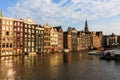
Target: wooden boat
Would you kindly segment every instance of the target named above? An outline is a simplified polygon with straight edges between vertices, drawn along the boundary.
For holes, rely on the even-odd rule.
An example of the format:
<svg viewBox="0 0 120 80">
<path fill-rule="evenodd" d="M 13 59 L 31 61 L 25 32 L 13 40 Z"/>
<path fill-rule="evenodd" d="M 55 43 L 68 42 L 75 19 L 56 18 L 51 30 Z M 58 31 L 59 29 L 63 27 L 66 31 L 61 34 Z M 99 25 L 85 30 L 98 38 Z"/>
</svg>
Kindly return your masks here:
<svg viewBox="0 0 120 80">
<path fill-rule="evenodd" d="M 98 51 L 92 51 L 87 54 L 91 55 L 98 55 L 102 54 Z"/>
</svg>

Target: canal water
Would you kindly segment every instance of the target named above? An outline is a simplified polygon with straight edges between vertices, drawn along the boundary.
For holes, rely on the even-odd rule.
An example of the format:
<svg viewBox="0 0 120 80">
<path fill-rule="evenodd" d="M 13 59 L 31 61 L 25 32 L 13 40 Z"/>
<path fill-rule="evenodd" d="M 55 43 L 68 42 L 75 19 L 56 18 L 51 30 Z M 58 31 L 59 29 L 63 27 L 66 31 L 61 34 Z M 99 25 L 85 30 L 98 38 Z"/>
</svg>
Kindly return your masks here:
<svg viewBox="0 0 120 80">
<path fill-rule="evenodd" d="M 88 52 L 86 51 L 82 51 L 84 52 L 77 52 L 69 54 L 64 54 L 64 55 L 61 53 L 57 54 L 45 55 L 47 56 L 39 55 L 35 55 L 27 56 L 21 57 L 23 56 L 17 57 L 19 56 L 9 57 L 1 57 L 0 60 L 0 80 L 120 80 L 120 61 L 115 61 L 113 60 L 109 61 L 105 60 L 101 60 L 100 61 L 99 56 L 92 55 L 88 55 Z"/>
</svg>

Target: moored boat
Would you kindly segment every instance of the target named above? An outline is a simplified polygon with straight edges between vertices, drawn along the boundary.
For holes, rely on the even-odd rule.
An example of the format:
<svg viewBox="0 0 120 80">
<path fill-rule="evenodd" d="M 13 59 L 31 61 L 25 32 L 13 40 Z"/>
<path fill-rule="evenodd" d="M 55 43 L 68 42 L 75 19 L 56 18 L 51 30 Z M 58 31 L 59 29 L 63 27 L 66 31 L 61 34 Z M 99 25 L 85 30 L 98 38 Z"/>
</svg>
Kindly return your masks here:
<svg viewBox="0 0 120 80">
<path fill-rule="evenodd" d="M 92 51 L 87 54 L 91 55 L 100 55 L 101 54 L 100 51 Z"/>
<path fill-rule="evenodd" d="M 100 57 L 100 59 L 105 59 L 116 60 L 120 60 L 120 50 L 114 49 L 116 50 L 108 50 L 104 51 Z"/>
<path fill-rule="evenodd" d="M 65 53 L 69 53 L 71 51 L 68 49 L 64 49 L 63 52 Z"/>
</svg>

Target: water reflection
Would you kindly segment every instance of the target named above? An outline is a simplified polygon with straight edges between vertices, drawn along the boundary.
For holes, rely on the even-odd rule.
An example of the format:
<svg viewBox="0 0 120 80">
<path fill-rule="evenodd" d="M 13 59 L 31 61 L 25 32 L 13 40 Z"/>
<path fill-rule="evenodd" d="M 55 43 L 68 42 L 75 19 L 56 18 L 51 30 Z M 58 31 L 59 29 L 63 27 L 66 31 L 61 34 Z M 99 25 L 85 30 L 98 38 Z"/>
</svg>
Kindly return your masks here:
<svg viewBox="0 0 120 80">
<path fill-rule="evenodd" d="M 42 55 L 21 56 L 5 57 L 1 57 L 0 60 L 0 80 L 81 80 L 90 80 L 88 79 L 99 80 L 119 80 L 120 78 L 120 61 L 109 61 L 101 60 L 100 61 L 99 56 L 92 56 L 87 54 L 87 51 L 81 51 L 83 52 L 78 52 L 67 54 L 59 53 L 61 54 L 53 54 L 44 56 Z"/>
<path fill-rule="evenodd" d="M 66 63 L 70 63 L 72 59 L 71 58 L 71 53 L 63 53 L 63 62 Z"/>
<path fill-rule="evenodd" d="M 15 80 L 15 74 L 16 72 L 13 67 L 13 63 L 12 59 L 14 58 L 11 57 L 2 57 L 0 62 L 1 72 L 1 78 L 4 77 L 7 79 L 11 80 Z"/>
</svg>

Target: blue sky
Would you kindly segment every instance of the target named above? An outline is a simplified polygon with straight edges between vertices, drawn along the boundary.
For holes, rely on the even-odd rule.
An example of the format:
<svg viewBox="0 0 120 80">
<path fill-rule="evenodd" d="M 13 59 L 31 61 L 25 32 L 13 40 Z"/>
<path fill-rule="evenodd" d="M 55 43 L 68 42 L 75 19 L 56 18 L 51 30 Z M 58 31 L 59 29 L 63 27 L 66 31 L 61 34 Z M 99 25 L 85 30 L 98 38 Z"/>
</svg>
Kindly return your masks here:
<svg viewBox="0 0 120 80">
<path fill-rule="evenodd" d="M 118 35 L 120 35 L 120 0 L 0 0 L 0 10 L 2 10 L 5 17 L 20 18 L 31 18 L 36 21 L 35 22 L 43 25 L 47 23 L 48 23 L 52 26 L 55 26 L 62 25 L 63 29 L 65 30 L 69 27 L 74 27 L 78 30 L 83 30 L 84 28 L 84 22 L 86 19 L 88 20 L 89 30 L 94 31 L 94 30 L 99 31 L 103 31 L 104 34 L 109 34 L 114 33 Z"/>
</svg>

